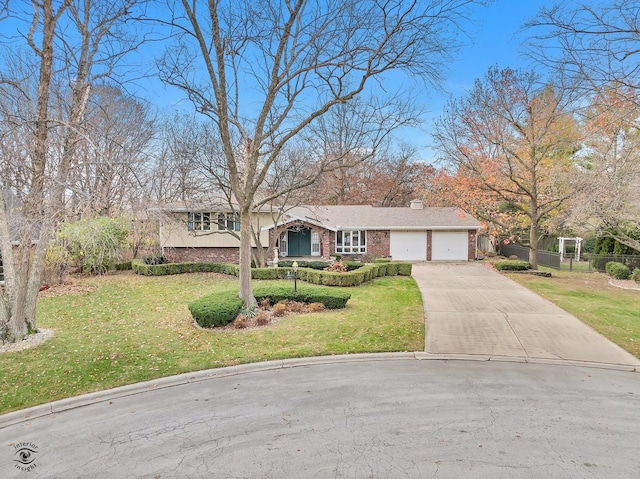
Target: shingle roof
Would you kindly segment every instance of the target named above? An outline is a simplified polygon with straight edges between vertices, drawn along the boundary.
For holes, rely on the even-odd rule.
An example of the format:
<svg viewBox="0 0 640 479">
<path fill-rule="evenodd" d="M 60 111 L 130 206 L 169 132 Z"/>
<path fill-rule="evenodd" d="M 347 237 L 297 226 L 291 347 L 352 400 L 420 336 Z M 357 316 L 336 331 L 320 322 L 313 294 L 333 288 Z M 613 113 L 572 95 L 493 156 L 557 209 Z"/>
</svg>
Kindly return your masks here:
<svg viewBox="0 0 640 479">
<path fill-rule="evenodd" d="M 300 206 L 288 211 L 289 215 L 302 219 L 307 219 L 333 229 L 360 229 L 365 230 L 384 229 L 480 229 L 481 225 L 476 219 L 461 209 L 454 207 L 426 207 L 421 209 L 394 207 L 376 207 L 365 205 L 338 205 L 334 206 Z"/>
</svg>

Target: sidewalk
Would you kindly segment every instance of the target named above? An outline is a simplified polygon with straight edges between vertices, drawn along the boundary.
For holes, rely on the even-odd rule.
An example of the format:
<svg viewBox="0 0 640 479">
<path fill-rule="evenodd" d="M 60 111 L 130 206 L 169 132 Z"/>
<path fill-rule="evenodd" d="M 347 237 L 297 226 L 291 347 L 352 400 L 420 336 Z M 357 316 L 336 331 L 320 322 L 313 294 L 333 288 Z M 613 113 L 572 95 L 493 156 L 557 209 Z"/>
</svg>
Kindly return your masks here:
<svg viewBox="0 0 640 479">
<path fill-rule="evenodd" d="M 640 367 L 640 360 L 624 350 L 570 314 L 499 273 L 476 263 L 414 263 L 412 274 L 422 293 L 426 322 L 425 352 L 436 355 L 478 355 L 490 357 L 501 356 L 529 359 L 549 359 Z"/>
</svg>

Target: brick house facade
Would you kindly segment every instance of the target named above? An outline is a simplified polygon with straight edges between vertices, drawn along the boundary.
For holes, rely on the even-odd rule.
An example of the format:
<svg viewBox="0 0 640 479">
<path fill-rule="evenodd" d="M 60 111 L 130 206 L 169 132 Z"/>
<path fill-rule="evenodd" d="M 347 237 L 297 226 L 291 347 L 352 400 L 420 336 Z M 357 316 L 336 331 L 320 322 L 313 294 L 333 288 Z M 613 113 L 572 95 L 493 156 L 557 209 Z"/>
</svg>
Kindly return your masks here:
<svg viewBox="0 0 640 479">
<path fill-rule="evenodd" d="M 268 262 L 273 260 L 273 244 L 278 248 L 280 257 L 316 257 L 323 260 L 329 260 L 331 256 L 339 255 L 346 259 L 358 259 L 376 257 L 387 257 L 407 261 L 464 261 L 476 259 L 476 237 L 481 225 L 477 220 L 458 208 L 423 208 L 420 202 L 413 202 L 410 208 L 382 208 L 354 205 L 297 207 L 279 216 L 280 220 L 276 225 L 265 212 L 256 213 L 254 229 L 260 237 L 260 244 L 267 249 Z M 165 255 L 170 262 L 203 261 L 237 263 L 239 259 L 239 243 L 235 235 L 213 230 L 236 225 L 233 221 L 225 223 L 214 223 L 214 213 L 192 213 L 182 209 L 184 218 L 165 228 L 164 237 L 161 230 L 161 241 Z M 201 222 L 196 224 L 210 229 L 206 232 L 186 231 L 186 226 L 193 226 L 187 220 L 187 214 Z M 206 224 L 202 218 L 209 219 Z"/>
</svg>

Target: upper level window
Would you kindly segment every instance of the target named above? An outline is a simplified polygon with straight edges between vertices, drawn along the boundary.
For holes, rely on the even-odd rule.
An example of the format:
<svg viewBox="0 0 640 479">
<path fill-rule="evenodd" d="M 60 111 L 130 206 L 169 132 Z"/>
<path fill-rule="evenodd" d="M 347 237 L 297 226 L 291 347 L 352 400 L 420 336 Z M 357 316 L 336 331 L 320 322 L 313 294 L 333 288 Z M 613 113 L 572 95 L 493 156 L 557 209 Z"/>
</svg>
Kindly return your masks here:
<svg viewBox="0 0 640 479">
<path fill-rule="evenodd" d="M 217 228 L 218 231 L 240 231 L 240 217 L 239 213 L 227 212 L 228 213 L 208 212 L 197 213 L 193 212 L 188 212 L 188 231 L 211 231 L 213 225 L 213 228 Z"/>
<path fill-rule="evenodd" d="M 217 218 L 218 231 L 225 231 L 223 230 L 232 231 L 240 231 L 240 217 L 239 213 L 227 212 L 229 213 L 218 213 Z"/>
<path fill-rule="evenodd" d="M 196 213 L 188 212 L 188 231 L 211 231 L 211 213 Z"/>
<path fill-rule="evenodd" d="M 336 253 L 355 254 L 366 253 L 366 231 L 360 231 L 357 230 L 353 231 L 338 231 L 336 234 Z"/>
</svg>

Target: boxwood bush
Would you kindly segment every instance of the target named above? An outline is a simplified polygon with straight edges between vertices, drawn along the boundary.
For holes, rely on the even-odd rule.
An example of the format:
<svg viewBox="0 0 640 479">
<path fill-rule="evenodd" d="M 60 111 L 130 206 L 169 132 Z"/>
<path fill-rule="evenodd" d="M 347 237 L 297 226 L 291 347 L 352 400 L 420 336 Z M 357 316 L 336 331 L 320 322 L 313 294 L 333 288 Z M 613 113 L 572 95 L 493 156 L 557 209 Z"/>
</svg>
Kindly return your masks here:
<svg viewBox="0 0 640 479">
<path fill-rule="evenodd" d="M 239 313 L 243 303 L 236 291 L 228 291 L 214 293 L 203 297 L 188 304 L 188 307 L 195 321 L 202 327 L 219 327 L 224 326 L 233 321 Z"/>
<path fill-rule="evenodd" d="M 350 293 L 342 289 L 330 288 L 313 285 L 299 285 L 295 293 L 290 283 L 284 283 L 279 285 L 261 286 L 254 289 L 254 297 L 259 301 L 266 298 L 273 304 L 286 300 L 308 303 L 322 303 L 328 309 L 333 309 L 344 308 L 351 295 Z"/>
<path fill-rule="evenodd" d="M 530 263 L 526 261 L 522 260 L 507 260 L 505 261 L 500 261 L 495 263 L 496 269 L 500 271 L 522 271 L 530 269 L 531 267 Z"/>
<path fill-rule="evenodd" d="M 341 286 L 346 287 L 357 286 L 380 276 L 392 276 L 397 275 L 410 276 L 412 271 L 412 265 L 408 263 L 383 263 L 365 264 L 349 261 L 347 273 L 336 273 L 304 267 L 299 268 L 297 274 L 298 279 L 315 284 L 329 286 Z M 154 265 L 148 265 L 139 260 L 133 260 L 132 269 L 137 274 L 155 276 L 201 272 L 211 272 L 238 276 L 239 266 L 234 264 L 207 263 L 205 262 L 173 263 Z M 291 271 L 291 267 L 280 267 L 276 268 L 252 268 L 252 278 L 265 280 L 276 279 L 283 279 Z M 349 270 L 350 263 L 353 267 L 357 264 L 357 268 Z"/>
<path fill-rule="evenodd" d="M 605 271 L 611 276 L 616 279 L 627 279 L 631 276 L 631 272 L 629 268 L 624 264 L 619 262 L 615 262 L 611 261 L 606 263 Z"/>
<path fill-rule="evenodd" d="M 289 282 L 281 285 L 263 286 L 254 289 L 254 295 L 258 301 L 267 298 L 273 304 L 286 300 L 308 303 L 321 303 L 328 309 L 344 308 L 352 295 L 344 290 L 311 285 L 300 285 L 295 293 Z M 242 301 L 235 291 L 224 291 L 210 294 L 189 303 L 188 307 L 195 321 L 202 327 L 222 327 L 233 321 L 241 311 Z"/>
</svg>

